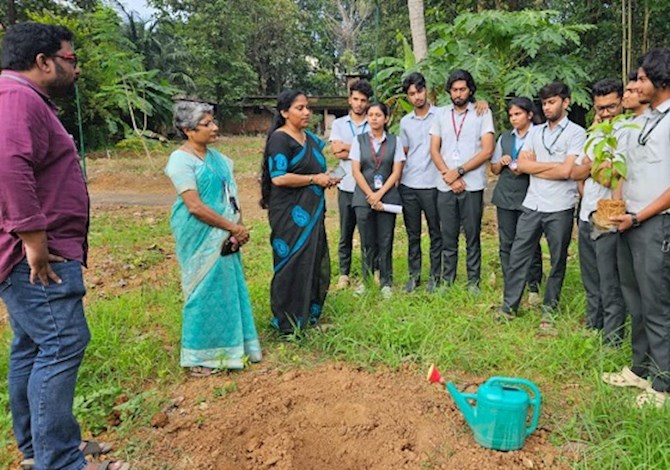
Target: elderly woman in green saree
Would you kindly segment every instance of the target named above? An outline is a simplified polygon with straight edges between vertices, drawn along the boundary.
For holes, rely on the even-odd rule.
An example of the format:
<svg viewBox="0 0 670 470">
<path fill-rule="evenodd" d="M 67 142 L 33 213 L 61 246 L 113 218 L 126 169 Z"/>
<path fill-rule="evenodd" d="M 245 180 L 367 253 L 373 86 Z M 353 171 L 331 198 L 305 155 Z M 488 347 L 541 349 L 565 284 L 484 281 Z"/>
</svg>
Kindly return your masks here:
<svg viewBox="0 0 670 470">
<path fill-rule="evenodd" d="M 299 332 L 310 324 L 318 323 L 330 282 L 330 261 L 324 223 L 325 215 L 325 189 L 334 186 L 340 179 L 327 174 L 326 160 L 322 152 L 325 143 L 307 129 L 311 114 L 305 94 L 296 90 L 286 90 L 279 94 L 275 121 L 268 134 L 262 168 L 262 206 L 268 209 L 273 256 L 274 270 L 270 294 L 273 317 L 271 323 L 283 336 Z"/>
<path fill-rule="evenodd" d="M 172 153 L 165 170 L 178 194 L 172 209 L 171 226 L 176 242 L 176 252 L 181 270 L 182 288 L 185 300 L 183 311 L 181 366 L 190 368 L 193 376 L 209 375 L 220 369 L 242 369 L 246 361 L 257 362 L 261 360 L 261 350 L 253 318 L 250 299 L 244 276 L 239 248 L 249 241 L 249 230 L 242 224 L 232 160 L 208 146 L 218 139 L 218 127 L 213 116 L 213 108 L 210 104 L 193 101 L 178 101 L 174 110 L 174 125 L 187 139 L 183 145 Z"/>
</svg>

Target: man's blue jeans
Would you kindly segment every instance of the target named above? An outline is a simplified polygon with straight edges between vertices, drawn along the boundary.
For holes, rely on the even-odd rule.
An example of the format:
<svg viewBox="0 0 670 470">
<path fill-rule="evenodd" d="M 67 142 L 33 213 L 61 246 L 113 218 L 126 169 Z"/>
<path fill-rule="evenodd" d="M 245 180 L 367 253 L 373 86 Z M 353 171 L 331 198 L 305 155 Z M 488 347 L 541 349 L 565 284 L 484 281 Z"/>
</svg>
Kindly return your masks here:
<svg viewBox="0 0 670 470">
<path fill-rule="evenodd" d="M 84 314 L 82 299 L 85 293 L 81 265 L 77 260 L 50 264 L 62 281 L 61 285 L 51 281 L 44 287 L 39 281 L 33 285 L 29 282 L 30 268 L 24 259 L 0 285 L 0 296 L 6 304 L 14 336 L 11 348 L 9 376 L 9 390 L 13 427 L 19 449 L 27 459 L 34 456 L 37 470 L 47 469 L 82 470 L 87 463 L 78 447 L 81 441 L 80 428 L 73 415 L 72 408 L 77 375 L 90 335 Z"/>
</svg>

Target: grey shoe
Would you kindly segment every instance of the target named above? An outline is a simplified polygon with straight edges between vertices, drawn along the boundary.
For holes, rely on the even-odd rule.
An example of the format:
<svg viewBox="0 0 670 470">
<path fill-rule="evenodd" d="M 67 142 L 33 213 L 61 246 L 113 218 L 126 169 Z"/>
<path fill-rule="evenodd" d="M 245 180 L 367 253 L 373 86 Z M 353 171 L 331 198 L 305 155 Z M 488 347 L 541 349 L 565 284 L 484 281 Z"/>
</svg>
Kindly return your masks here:
<svg viewBox="0 0 670 470">
<path fill-rule="evenodd" d="M 363 296 L 366 292 L 366 288 L 365 284 L 361 282 L 356 288 L 354 292 L 354 295 L 357 296 Z"/>
<path fill-rule="evenodd" d="M 481 294 L 481 290 L 479 286 L 475 284 L 472 284 L 468 286 L 468 291 L 471 295 L 475 296 L 479 296 Z"/>
<path fill-rule="evenodd" d="M 542 301 L 541 296 L 540 298 L 539 292 L 531 291 L 530 291 L 528 295 L 528 302 L 529 306 L 534 307 L 536 307 L 540 305 Z"/>
<path fill-rule="evenodd" d="M 508 323 L 516 318 L 514 314 L 505 311 L 501 308 L 494 313 L 494 319 L 500 323 Z"/>
<path fill-rule="evenodd" d="M 414 291 L 415 291 L 419 284 L 419 283 L 418 279 L 414 278 L 410 278 L 407 282 L 404 289 L 406 293 L 410 293 Z"/>
<path fill-rule="evenodd" d="M 429 278 L 426 288 L 426 289 L 428 293 L 434 293 L 437 289 L 439 286 L 439 281 L 433 278 Z"/>
<path fill-rule="evenodd" d="M 555 326 L 554 316 L 550 313 L 554 311 L 548 307 L 545 309 L 546 306 L 543 306 L 543 311 L 540 322 L 539 327 L 540 333 L 547 335 L 553 336 L 557 334 L 557 330 Z"/>
<path fill-rule="evenodd" d="M 392 290 L 391 286 L 385 286 L 381 288 L 381 294 L 383 298 L 387 300 L 391 298 L 393 294 L 392 295 Z"/>
</svg>

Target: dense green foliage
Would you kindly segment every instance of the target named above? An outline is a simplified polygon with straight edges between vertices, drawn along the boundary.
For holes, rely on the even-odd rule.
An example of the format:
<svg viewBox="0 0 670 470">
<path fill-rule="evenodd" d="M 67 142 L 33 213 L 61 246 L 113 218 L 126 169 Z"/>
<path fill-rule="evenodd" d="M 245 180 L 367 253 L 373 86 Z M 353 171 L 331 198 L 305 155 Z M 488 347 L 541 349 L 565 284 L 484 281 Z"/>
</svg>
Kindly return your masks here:
<svg viewBox="0 0 670 470">
<path fill-rule="evenodd" d="M 296 87 L 317 95 L 345 94 L 345 74 L 360 73 L 374 78 L 383 68 L 396 67 L 411 47 L 404 38 L 411 38 L 406 0 L 259 0 L 244 2 L 229 0 L 146 0 L 158 11 L 153 18 L 140 18 L 123 6 L 123 0 L 105 3 L 101 0 L 11 0 L 0 3 L 2 24 L 33 19 L 64 23 L 74 29 L 83 72 L 80 85 L 85 133 L 89 148 L 109 145 L 146 130 L 166 134 L 170 119 L 169 100 L 175 93 L 196 96 L 218 103 L 219 118 L 238 117 L 234 104 L 249 95 L 275 95 L 283 88 Z M 601 78 L 621 76 L 622 48 L 621 3 L 629 0 L 584 1 L 562 0 L 424 0 L 431 56 L 419 66 L 439 91 L 448 72 L 459 65 L 472 69 L 480 83 L 481 97 L 488 99 L 497 111 L 504 109 L 504 99 L 512 94 L 533 94 L 546 79 L 562 78 L 576 89 L 575 102 L 587 106 L 588 85 Z M 663 13 L 670 10 L 670 0 L 640 0 L 632 3 L 630 55 L 633 59 L 650 47 L 666 45 L 670 27 Z M 400 76 L 411 67 L 401 64 L 401 71 L 387 72 L 377 79 L 379 95 L 388 98 L 397 93 Z M 73 103 L 63 103 L 65 122 L 73 134 L 77 134 Z"/>
<path fill-rule="evenodd" d="M 376 78 L 378 87 L 386 93 L 382 97 L 393 102 L 402 98 L 401 80 L 406 73 L 418 69 L 426 76 L 436 101 L 440 103 L 448 100 L 444 85 L 450 72 L 461 67 L 471 72 L 478 86 L 476 98 L 487 100 L 498 113 L 499 122 L 506 123 L 506 101 L 513 96 L 535 96 L 542 86 L 554 80 L 563 80 L 572 90 L 572 101 L 578 105 L 587 106 L 590 102 L 586 87 L 589 79 L 583 62 L 573 51 L 581 44 L 580 35 L 592 27 L 584 24 L 564 25 L 558 21 L 559 12 L 526 10 L 518 12 L 507 12 L 490 10 L 480 13 L 462 13 L 451 23 L 437 23 L 430 29 L 436 38 L 430 45 L 428 58 L 415 65 L 410 47 L 404 41 L 404 59 L 384 58 L 379 60 L 380 70 Z M 402 102 L 404 111 L 409 106 Z"/>
</svg>

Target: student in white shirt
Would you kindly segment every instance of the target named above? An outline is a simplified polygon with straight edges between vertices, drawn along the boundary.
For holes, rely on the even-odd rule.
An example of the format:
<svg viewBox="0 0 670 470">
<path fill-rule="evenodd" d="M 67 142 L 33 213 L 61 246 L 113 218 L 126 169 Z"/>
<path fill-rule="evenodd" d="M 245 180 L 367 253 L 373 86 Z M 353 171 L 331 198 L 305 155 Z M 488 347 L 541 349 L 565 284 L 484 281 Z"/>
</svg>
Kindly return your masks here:
<svg viewBox="0 0 670 470">
<path fill-rule="evenodd" d="M 497 183 L 493 193 L 491 202 L 496 206 L 496 210 L 499 239 L 499 250 L 503 279 L 507 279 L 510 274 L 509 269 L 509 259 L 517 228 L 517 222 L 523 211 L 522 206 L 529 184 L 529 176 L 516 170 L 519 153 L 533 128 L 533 121 L 535 117 L 535 108 L 532 101 L 525 97 L 514 97 L 508 104 L 508 114 L 512 129 L 503 133 L 498 140 L 491 163 L 491 169 L 494 174 L 499 175 Z M 527 281 L 529 290 L 528 300 L 531 305 L 536 305 L 540 304 L 539 289 L 542 277 L 542 253 L 539 241 L 532 256 L 532 260 Z"/>
<path fill-rule="evenodd" d="M 437 182 L 438 176 L 430 155 L 430 128 L 440 109 L 428 101 L 425 77 L 416 71 L 405 78 L 403 82 L 403 89 L 414 110 L 402 118 L 400 124 L 400 134 L 407 157 L 400 182 L 399 189 L 403 204 L 403 214 L 408 240 L 408 257 L 409 279 L 405 287 L 406 292 L 413 292 L 420 283 L 422 259 L 421 246 L 422 212 L 426 219 L 430 241 L 430 276 L 427 286 L 429 292 L 433 292 L 440 278 L 442 243 L 437 205 Z"/>
<path fill-rule="evenodd" d="M 599 140 L 594 140 L 588 150 L 588 154 L 579 156 L 572 171 L 571 178 L 579 182 L 582 195 L 578 220 L 579 238 L 578 236 L 580 265 L 582 280 L 586 293 L 586 327 L 602 331 L 605 343 L 612 346 L 619 346 L 623 338 L 626 311 L 621 291 L 617 266 L 617 246 L 619 237 L 617 233 L 594 233 L 591 215 L 596 209 L 598 200 L 614 198 L 612 188 L 604 186 L 591 177 L 591 168 L 594 157 L 592 148 L 603 138 L 598 139 L 598 135 L 593 136 Z M 609 121 L 623 112 L 622 100 L 623 94 L 623 84 L 618 80 L 606 79 L 593 84 L 592 95 L 596 117 L 600 122 Z"/>
<path fill-rule="evenodd" d="M 368 107 L 367 116 L 370 127 L 369 132 L 359 135 L 352 144 L 350 155 L 352 163 L 352 173 L 356 182 L 352 203 L 355 210 L 361 241 L 363 257 L 363 276 L 366 281 L 371 278 L 376 257 L 379 257 L 381 292 L 386 299 L 392 296 L 392 253 L 396 213 L 384 211 L 387 204 L 400 205 L 401 200 L 397 185 L 401 175 L 405 157 L 401 140 L 387 131 L 386 127 L 389 117 L 389 112 L 385 103 L 374 103 Z M 365 291 L 365 284 L 361 283 L 355 292 L 360 295 Z"/>
<path fill-rule="evenodd" d="M 546 332 L 554 332 L 554 318 L 565 276 L 568 247 L 571 239 L 574 211 L 577 195 L 577 183 L 569 178 L 575 160 L 582 153 L 586 138 L 585 130 L 568 119 L 567 112 L 570 101 L 570 89 L 559 81 L 542 87 L 539 93 L 547 123 L 536 127 L 525 143 L 517 164 L 518 171 L 531 175 L 529 185 L 523 204 L 524 211 L 519 219 L 510 257 L 509 266 L 510 276 L 505 280 L 503 304 L 497 316 L 502 320 L 512 319 L 517 312 L 524 290 L 533 254 L 543 232 L 548 242 L 551 258 L 551 270 L 546 282 L 540 329 Z"/>
<path fill-rule="evenodd" d="M 670 48 L 657 48 L 644 55 L 638 70 L 638 89 L 641 103 L 650 105 L 649 109 L 636 120 L 640 128 L 627 134 L 631 139 L 627 160 L 628 170 L 627 179 L 623 185 L 623 196 L 628 214 L 614 218 L 619 224 L 620 238 L 618 263 L 621 285 L 626 306 L 631 315 L 631 332 L 633 359 L 632 368 L 625 367 L 620 373 L 606 374 L 602 378 L 612 385 L 637 387 L 645 390 L 636 399 L 637 406 L 651 405 L 661 407 L 670 401 L 670 246 L 670 115 Z"/>
<path fill-rule="evenodd" d="M 356 216 L 351 203 L 356 184 L 351 173 L 351 162 L 349 156 L 352 143 L 356 136 L 369 131 L 366 115 L 366 110 L 373 92 L 372 88 L 367 80 L 361 79 L 351 85 L 348 100 L 350 110 L 347 115 L 334 120 L 329 139 L 333 153 L 340 160 L 339 165 L 344 175 L 338 186 L 338 203 L 340 226 L 340 234 L 338 246 L 339 274 L 340 274 L 336 288 L 341 289 L 350 285 L 350 277 L 353 237 L 356 225 Z"/>
<path fill-rule="evenodd" d="M 467 255 L 466 260 L 468 285 L 471 292 L 478 293 L 481 274 L 481 221 L 483 213 L 483 192 L 486 185 L 486 164 L 492 156 L 495 144 L 493 120 L 490 110 L 478 116 L 473 105 L 476 85 L 471 74 L 464 70 L 456 70 L 449 76 L 446 87 L 453 104 L 444 108 L 431 127 L 431 157 L 440 177 L 437 184 L 438 193 L 437 202 L 443 243 L 441 280 L 449 285 L 455 281 L 458 261 L 458 241 L 461 225 L 465 232 Z"/>
</svg>

